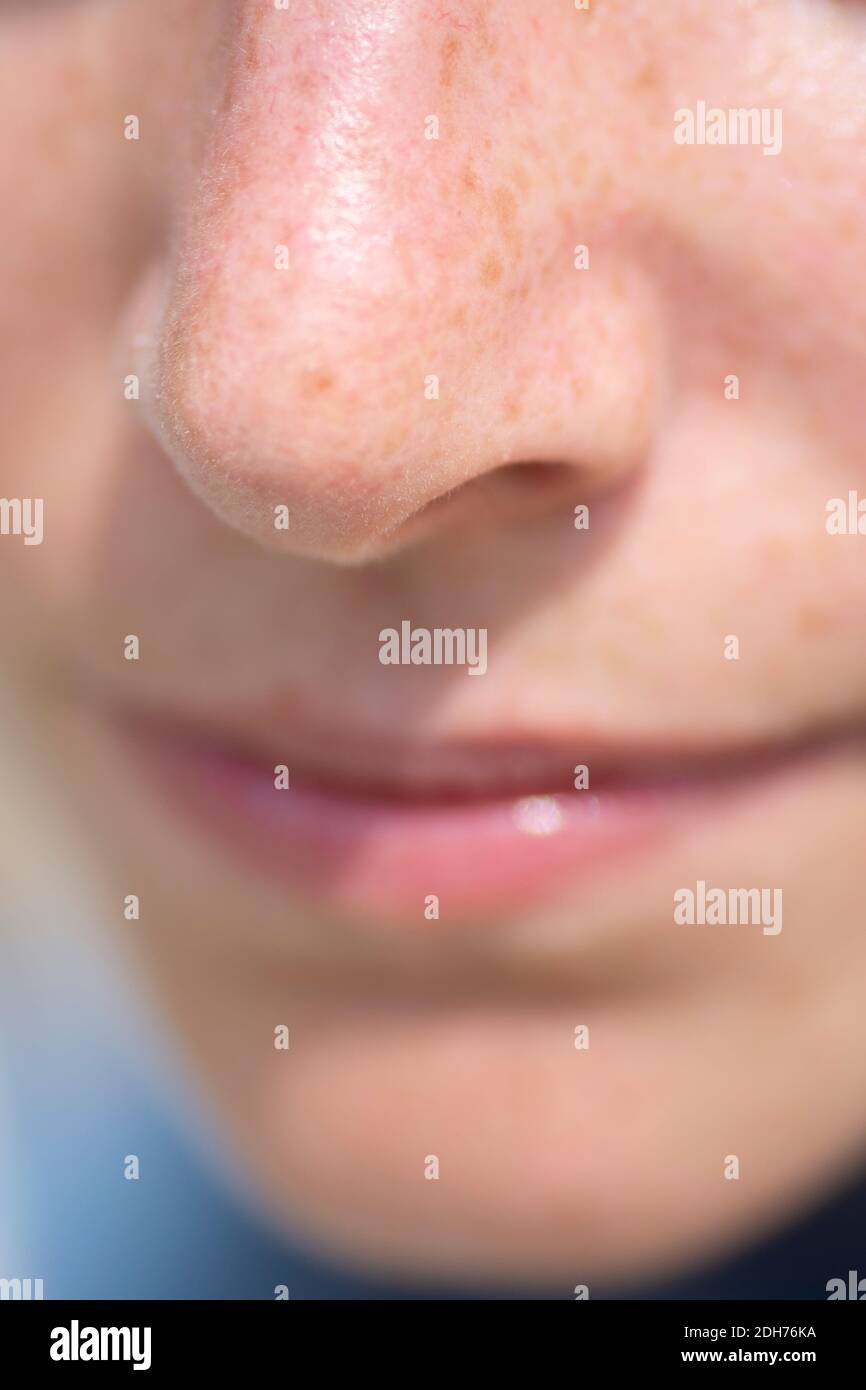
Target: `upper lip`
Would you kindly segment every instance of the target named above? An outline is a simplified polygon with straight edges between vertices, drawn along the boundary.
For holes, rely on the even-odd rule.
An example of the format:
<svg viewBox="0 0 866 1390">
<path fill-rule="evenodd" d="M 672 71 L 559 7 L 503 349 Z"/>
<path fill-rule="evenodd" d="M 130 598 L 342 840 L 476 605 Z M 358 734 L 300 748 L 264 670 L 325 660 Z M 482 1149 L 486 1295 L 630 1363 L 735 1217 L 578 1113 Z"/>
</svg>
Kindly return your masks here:
<svg viewBox="0 0 866 1390">
<path fill-rule="evenodd" d="M 134 711 L 132 719 L 140 731 L 167 736 L 211 754 L 266 766 L 287 765 L 295 785 L 305 784 L 350 794 L 420 801 L 452 796 L 475 799 L 572 791 L 576 766 L 588 767 L 591 789 L 714 781 L 752 774 L 799 756 L 813 754 L 863 731 L 850 729 L 817 730 L 775 739 L 737 739 L 721 735 L 718 740 L 618 737 L 607 734 L 521 733 L 424 740 L 368 727 L 326 725 L 309 718 L 270 722 L 259 713 L 243 719 Z"/>
</svg>

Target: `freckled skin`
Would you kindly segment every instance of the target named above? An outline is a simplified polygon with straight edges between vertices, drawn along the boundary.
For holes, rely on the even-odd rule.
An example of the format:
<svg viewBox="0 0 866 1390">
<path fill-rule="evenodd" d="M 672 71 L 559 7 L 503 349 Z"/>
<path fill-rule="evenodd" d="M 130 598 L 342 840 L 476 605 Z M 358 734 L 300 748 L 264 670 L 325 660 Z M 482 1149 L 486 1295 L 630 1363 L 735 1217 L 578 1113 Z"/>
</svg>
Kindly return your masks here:
<svg viewBox="0 0 866 1390">
<path fill-rule="evenodd" d="M 520 0 L 299 0 L 283 13 L 264 0 L 87 0 L 44 8 L 37 1 L 0 11 L 0 184 L 6 190 L 0 279 L 0 494 L 45 498 L 46 542 L 37 552 L 0 540 L 5 663 L 117 898 L 134 882 L 149 910 L 140 958 L 275 1218 L 358 1258 L 432 1275 L 579 1282 L 659 1271 L 742 1242 L 813 1198 L 862 1157 L 866 1123 L 862 829 L 866 819 L 866 761 L 857 742 L 812 782 L 809 794 L 739 811 L 669 855 L 524 918 L 476 950 L 409 932 L 368 946 L 321 910 L 265 887 L 172 824 L 120 768 L 100 723 L 69 692 L 134 680 L 142 701 L 208 712 L 289 687 L 327 719 L 427 737 L 473 737 L 510 723 L 736 744 L 862 719 L 866 705 L 866 538 L 827 536 L 825 501 L 866 487 L 866 121 L 862 101 L 863 11 L 829 4 L 606 0 L 587 11 Z M 486 625 L 494 658 L 483 681 L 438 671 L 409 694 L 376 663 L 376 634 L 398 614 Z M 783 886 L 786 929 L 774 941 L 676 935 L 670 924 L 671 889 L 697 880 Z M 782 107 L 783 151 L 675 145 L 673 112 L 702 99 L 723 107 Z M 549 936 L 568 945 L 549 977 L 519 946 Z M 276 1066 L 267 1040 L 284 1016 L 292 1020 L 291 1064 Z M 121 636 L 135 630 L 148 656 L 133 673 L 118 670 Z M 745 1181 L 721 1180 L 727 1153 L 740 1155 Z M 591 1024 L 590 1052 L 573 1051 L 574 1026 Z M 140 115 L 141 140 L 123 140 L 122 118 Z M 443 1165 L 439 1184 L 421 1178 L 428 1152 Z M 140 375 L 141 401 L 123 400 L 127 374 Z M 577 504 L 591 506 L 590 531 L 574 531 Z M 740 638 L 739 662 L 722 659 L 727 634 Z M 274 505 L 289 506 L 291 528 L 274 530 Z"/>
<path fill-rule="evenodd" d="M 461 50 L 460 40 L 452 34 L 442 42 L 441 53 L 440 84 L 442 88 L 450 87 L 455 79 L 455 72 Z"/>
<path fill-rule="evenodd" d="M 481 265 L 480 280 L 482 284 L 492 286 L 498 283 L 502 276 L 503 270 L 502 263 L 496 255 L 492 253 L 487 255 Z"/>
</svg>

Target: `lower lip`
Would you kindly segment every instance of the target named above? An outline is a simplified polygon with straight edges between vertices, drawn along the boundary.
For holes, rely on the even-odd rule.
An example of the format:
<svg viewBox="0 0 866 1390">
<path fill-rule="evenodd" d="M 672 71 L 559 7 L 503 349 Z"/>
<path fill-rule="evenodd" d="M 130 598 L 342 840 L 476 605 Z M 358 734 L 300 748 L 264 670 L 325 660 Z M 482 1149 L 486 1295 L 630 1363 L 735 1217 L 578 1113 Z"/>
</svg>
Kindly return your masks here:
<svg viewBox="0 0 866 1390">
<path fill-rule="evenodd" d="M 603 788 L 598 794 L 580 791 L 443 804 L 367 798 L 292 782 L 290 789 L 276 789 L 273 770 L 201 742 L 136 726 L 125 730 L 125 743 L 175 806 L 249 866 L 325 906 L 356 917 L 435 923 L 437 928 L 496 919 L 552 897 L 594 875 L 615 870 L 692 823 L 698 808 L 713 809 L 751 778 L 748 774 L 704 781 Z"/>
</svg>

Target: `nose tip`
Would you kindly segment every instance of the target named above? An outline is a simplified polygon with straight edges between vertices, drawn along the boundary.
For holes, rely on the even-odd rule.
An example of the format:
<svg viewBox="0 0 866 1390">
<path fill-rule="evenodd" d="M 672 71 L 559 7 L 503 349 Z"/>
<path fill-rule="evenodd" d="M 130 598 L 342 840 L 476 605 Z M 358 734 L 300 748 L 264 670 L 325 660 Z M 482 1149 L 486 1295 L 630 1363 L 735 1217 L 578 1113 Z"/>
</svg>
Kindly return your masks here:
<svg viewBox="0 0 866 1390">
<path fill-rule="evenodd" d="M 226 522 L 259 541 L 314 558 L 352 562 L 389 549 L 429 505 L 509 461 L 508 433 L 497 411 L 498 395 L 477 365 L 481 348 L 448 323 L 448 300 L 432 304 L 396 266 L 390 286 L 374 295 L 342 292 L 331 269 L 324 278 L 309 266 L 293 284 L 270 285 L 271 270 L 258 265 L 247 269 L 242 291 L 235 276 L 212 277 L 207 293 L 180 294 L 159 340 L 155 392 L 157 427 L 165 448 L 194 491 Z"/>
<path fill-rule="evenodd" d="M 399 340 L 399 324 L 412 317 L 394 296 L 371 305 L 338 303 L 331 283 L 316 285 L 308 274 L 300 286 L 269 288 L 270 271 L 257 266 L 248 271 L 246 290 L 239 296 L 235 282 L 213 286 L 191 316 L 183 312 L 164 334 L 157 371 L 159 428 L 167 450 L 193 489 L 224 521 L 264 543 L 329 560 L 361 559 L 441 491 L 459 485 L 460 460 L 442 451 L 442 421 L 448 414 L 423 368 L 440 355 L 417 339 Z"/>
<path fill-rule="evenodd" d="M 165 448 L 193 490 L 228 524 L 264 543 L 328 561 L 353 561 L 386 552 L 431 504 L 506 466 L 538 459 L 613 477 L 642 456 L 652 421 L 653 371 L 646 345 L 647 299 L 637 282 L 623 294 L 623 270 L 600 265 L 577 287 L 572 234 L 546 193 L 543 168 L 531 197 L 506 173 L 514 142 L 471 134 L 447 144 L 429 138 L 428 114 L 443 100 L 423 61 L 407 62 L 405 25 L 420 24 L 417 49 L 443 42 L 407 9 L 403 33 L 374 19 L 394 7 L 371 5 L 367 24 L 334 40 L 325 19 L 292 31 L 287 15 L 250 2 L 243 8 L 222 79 L 225 88 L 171 262 L 158 270 L 160 318 L 153 361 L 152 420 Z M 489 97 L 491 131 L 506 117 L 494 89 Z M 549 248 L 539 266 L 538 239 Z"/>
</svg>

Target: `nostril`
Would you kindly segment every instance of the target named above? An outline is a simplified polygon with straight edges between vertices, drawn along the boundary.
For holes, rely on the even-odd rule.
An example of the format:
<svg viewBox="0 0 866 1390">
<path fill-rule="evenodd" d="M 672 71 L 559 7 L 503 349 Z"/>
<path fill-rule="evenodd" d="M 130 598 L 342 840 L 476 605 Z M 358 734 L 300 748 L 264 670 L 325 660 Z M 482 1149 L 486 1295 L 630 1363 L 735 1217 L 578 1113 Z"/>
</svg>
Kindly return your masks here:
<svg viewBox="0 0 866 1390">
<path fill-rule="evenodd" d="M 419 519 L 451 507 L 457 502 L 469 502 L 480 496 L 489 497 L 495 493 L 504 498 L 508 493 L 536 496 L 558 490 L 566 480 L 572 479 L 574 471 L 569 465 L 556 462 L 540 462 L 523 461 L 514 463 L 506 462 L 463 483 L 434 498 L 417 514 Z"/>
<path fill-rule="evenodd" d="M 529 519 L 548 512 L 558 499 L 569 505 L 575 486 L 575 469 L 567 463 L 526 461 L 506 463 L 454 487 L 432 499 L 392 534 L 391 540 L 399 545 L 421 539 L 427 531 L 438 527 L 445 521 L 453 526 L 465 523 L 482 525 Z"/>
<path fill-rule="evenodd" d="M 542 489 L 558 489 L 565 479 L 573 477 L 574 469 L 566 463 L 541 461 L 535 462 L 525 461 L 504 465 L 491 476 L 498 484 L 521 490 L 531 489 L 536 492 Z"/>
</svg>

